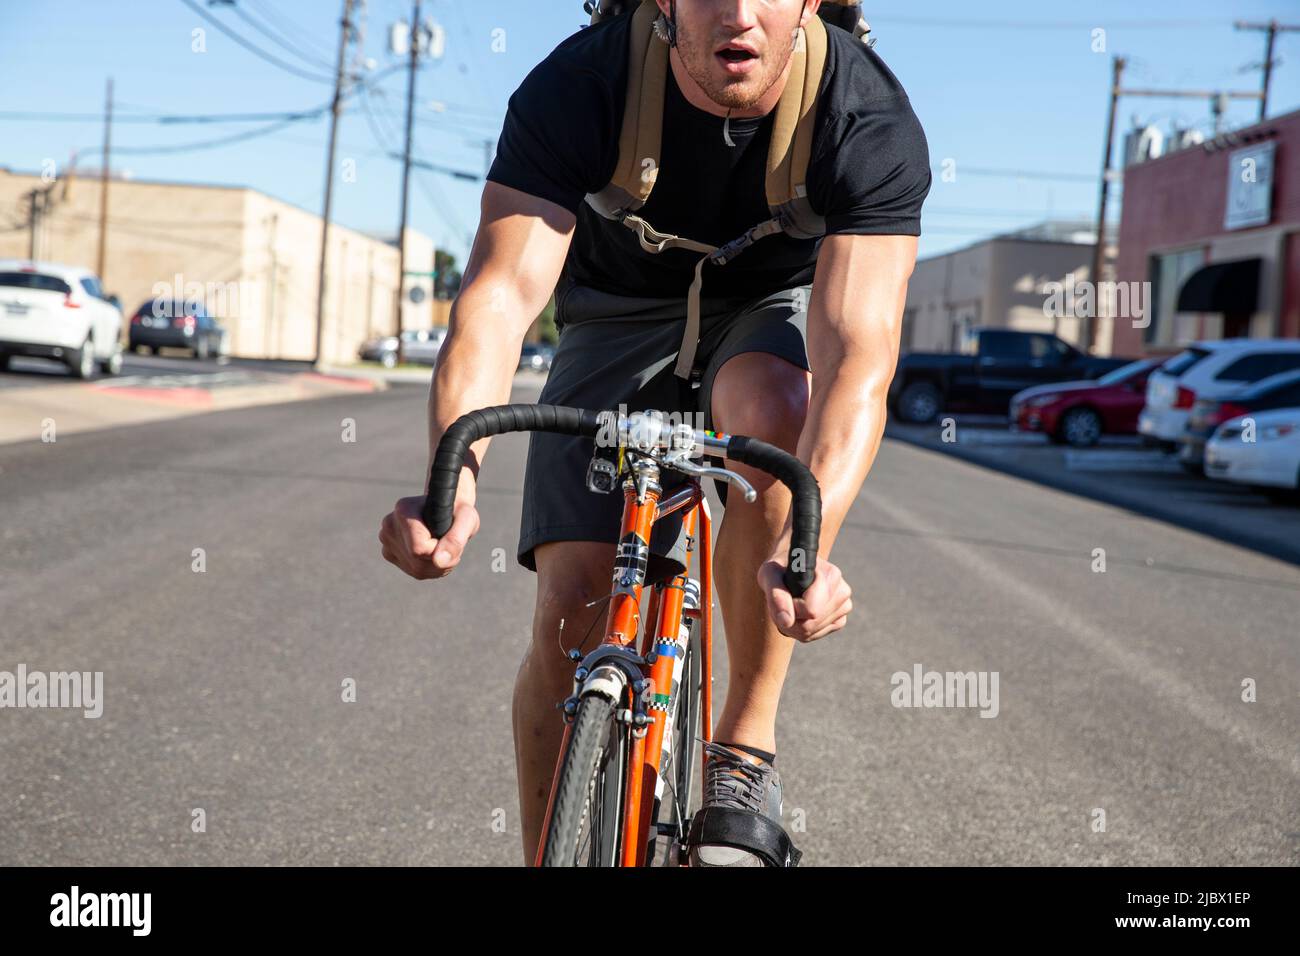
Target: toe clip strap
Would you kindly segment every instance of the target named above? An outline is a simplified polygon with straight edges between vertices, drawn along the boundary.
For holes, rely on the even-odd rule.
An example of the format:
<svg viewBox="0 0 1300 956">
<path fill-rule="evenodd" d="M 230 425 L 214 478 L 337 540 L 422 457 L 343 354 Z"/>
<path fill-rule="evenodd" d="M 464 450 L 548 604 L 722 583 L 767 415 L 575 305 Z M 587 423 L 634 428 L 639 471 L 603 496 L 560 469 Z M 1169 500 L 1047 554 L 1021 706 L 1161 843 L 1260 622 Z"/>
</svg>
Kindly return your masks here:
<svg viewBox="0 0 1300 956">
<path fill-rule="evenodd" d="M 797 867 L 802 854 L 793 844 L 785 830 L 778 824 L 760 813 L 723 807 L 706 807 L 697 811 L 693 818 L 687 839 L 688 847 L 707 845 L 731 847 L 755 854 L 762 858 L 768 867 Z"/>
</svg>

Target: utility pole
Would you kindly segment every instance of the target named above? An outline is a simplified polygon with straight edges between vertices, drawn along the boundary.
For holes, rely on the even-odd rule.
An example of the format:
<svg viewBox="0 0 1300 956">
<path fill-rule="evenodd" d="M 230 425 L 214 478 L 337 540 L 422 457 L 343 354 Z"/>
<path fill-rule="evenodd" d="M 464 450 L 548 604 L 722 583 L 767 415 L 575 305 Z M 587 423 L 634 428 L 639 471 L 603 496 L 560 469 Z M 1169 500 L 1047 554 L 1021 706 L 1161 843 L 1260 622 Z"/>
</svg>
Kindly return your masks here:
<svg viewBox="0 0 1300 956">
<path fill-rule="evenodd" d="M 374 289 L 374 244 L 367 244 L 367 289 L 366 326 L 365 337 L 369 340 L 373 335 Z"/>
<path fill-rule="evenodd" d="M 109 76 L 107 83 L 104 135 L 101 169 L 101 186 L 97 268 L 96 273 L 102 285 L 107 288 L 106 271 L 106 255 L 108 220 L 108 202 L 110 171 L 111 136 L 113 101 L 113 79 Z"/>
<path fill-rule="evenodd" d="M 404 285 L 406 264 L 405 245 L 405 234 L 407 221 L 413 122 L 413 112 L 420 43 L 420 20 L 421 0 L 414 0 L 409 41 L 410 46 L 405 124 L 405 137 L 401 191 L 401 203 L 397 241 L 398 245 L 398 272 L 395 302 L 395 315 L 398 361 L 404 362 L 402 333 L 403 328 Z"/>
<path fill-rule="evenodd" d="M 1095 285 L 1101 281 L 1105 258 L 1106 239 L 1105 235 L 1107 207 L 1111 174 L 1110 165 L 1118 100 L 1121 92 L 1120 84 L 1126 60 L 1122 55 L 1113 58 L 1106 134 L 1102 160 L 1100 190 L 1096 227 L 1096 241 L 1091 269 L 1090 280 Z M 1086 350 L 1090 350 L 1095 344 L 1097 328 L 1096 316 L 1089 316 L 1086 323 L 1087 330 L 1083 340 Z M 1100 300 L 1100 296 L 1094 295 L 1094 303 Z"/>
<path fill-rule="evenodd" d="M 1236 21 L 1233 26 L 1238 30 L 1260 31 L 1266 33 L 1265 56 L 1261 65 L 1262 75 L 1258 120 L 1262 122 L 1266 117 L 1268 96 L 1270 91 L 1272 70 L 1276 62 L 1273 55 L 1275 40 L 1278 33 L 1300 31 L 1300 24 L 1281 24 L 1275 18 L 1265 23 L 1256 23 L 1245 21 Z"/>
<path fill-rule="evenodd" d="M 1122 88 L 1121 80 L 1126 61 L 1124 57 L 1116 56 L 1113 62 L 1111 87 L 1096 226 L 1097 235 L 1092 262 L 1090 280 L 1095 283 L 1102 281 L 1105 258 L 1105 233 L 1110 181 L 1122 174 L 1109 169 L 1118 101 L 1121 96 L 1205 99 L 1209 100 L 1215 116 L 1216 136 L 1219 131 L 1222 115 L 1229 100 L 1236 99 L 1262 99 L 1264 92 L 1197 90 L 1169 90 L 1145 88 Z M 1088 349 L 1095 345 L 1097 326 L 1095 317 L 1088 320 L 1085 344 Z M 1102 301 L 1099 294 L 1094 301 Z"/>
<path fill-rule="evenodd" d="M 352 27 L 351 19 L 354 0 L 344 0 L 341 24 L 335 88 L 331 106 L 331 117 L 327 151 L 327 162 L 322 220 L 322 236 L 319 268 L 314 365 L 319 366 L 323 356 L 323 336 L 327 281 L 328 249 L 332 201 L 332 192 L 337 141 L 337 128 L 342 106 L 346 53 Z"/>
<path fill-rule="evenodd" d="M 43 190 L 37 188 L 30 191 L 28 195 L 30 205 L 29 218 L 29 232 L 28 259 L 34 261 L 38 258 L 38 251 L 39 247 L 38 236 L 43 209 L 43 201 L 45 194 Z"/>
<path fill-rule="evenodd" d="M 277 296 L 279 276 L 279 268 L 277 248 L 278 212 L 270 215 L 268 243 L 269 267 L 268 310 L 266 332 L 264 338 L 264 357 L 270 359 L 279 359 L 277 308 Z"/>
</svg>

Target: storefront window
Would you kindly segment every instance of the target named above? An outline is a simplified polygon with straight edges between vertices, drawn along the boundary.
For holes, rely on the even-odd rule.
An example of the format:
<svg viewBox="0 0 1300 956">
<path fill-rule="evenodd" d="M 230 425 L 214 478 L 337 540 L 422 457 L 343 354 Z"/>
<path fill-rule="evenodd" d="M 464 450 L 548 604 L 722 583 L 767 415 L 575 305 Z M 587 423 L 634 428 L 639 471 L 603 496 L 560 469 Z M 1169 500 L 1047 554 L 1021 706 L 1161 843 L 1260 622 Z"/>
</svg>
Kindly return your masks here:
<svg viewBox="0 0 1300 956">
<path fill-rule="evenodd" d="M 1149 260 L 1149 278 L 1153 288 L 1148 306 L 1151 310 L 1150 321 L 1144 331 L 1144 340 L 1147 345 L 1168 346 L 1177 345 L 1193 340 L 1196 336 L 1196 315 L 1187 313 L 1176 313 L 1175 306 L 1179 291 L 1187 278 L 1205 263 L 1205 251 L 1202 247 L 1161 255 L 1152 256 Z"/>
</svg>

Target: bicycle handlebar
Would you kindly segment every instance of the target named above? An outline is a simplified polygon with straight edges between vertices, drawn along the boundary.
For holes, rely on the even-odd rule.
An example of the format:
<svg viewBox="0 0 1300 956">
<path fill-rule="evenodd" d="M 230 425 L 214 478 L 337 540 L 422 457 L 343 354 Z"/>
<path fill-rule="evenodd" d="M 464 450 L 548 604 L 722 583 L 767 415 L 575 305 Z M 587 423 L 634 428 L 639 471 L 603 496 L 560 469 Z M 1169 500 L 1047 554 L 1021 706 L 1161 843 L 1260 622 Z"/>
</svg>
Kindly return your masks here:
<svg viewBox="0 0 1300 956">
<path fill-rule="evenodd" d="M 440 538 L 450 529 L 460 473 L 471 445 L 481 439 L 511 432 L 542 431 L 596 439 L 603 425 L 600 413 L 574 407 L 543 404 L 509 404 L 477 410 L 461 416 L 444 433 L 435 452 L 421 518 L 435 538 Z M 816 559 L 819 541 L 821 513 L 820 489 L 815 477 L 801 461 L 784 450 L 754 438 L 732 434 L 721 444 L 716 437 L 704 443 L 721 450 L 726 458 L 757 468 L 780 480 L 792 491 L 792 536 L 783 582 L 794 597 L 802 596 L 815 579 Z"/>
</svg>

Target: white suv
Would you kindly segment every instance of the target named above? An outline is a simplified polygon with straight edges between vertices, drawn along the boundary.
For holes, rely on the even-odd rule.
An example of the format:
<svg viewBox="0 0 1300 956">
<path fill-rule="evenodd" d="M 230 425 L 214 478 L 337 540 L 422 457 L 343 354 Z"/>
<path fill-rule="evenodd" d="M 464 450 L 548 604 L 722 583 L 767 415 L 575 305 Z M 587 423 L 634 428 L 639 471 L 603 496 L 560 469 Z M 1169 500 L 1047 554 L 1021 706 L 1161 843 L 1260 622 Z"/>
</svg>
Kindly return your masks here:
<svg viewBox="0 0 1300 956">
<path fill-rule="evenodd" d="M 13 355 L 37 356 L 62 361 L 78 378 L 89 379 L 99 369 L 111 376 L 120 372 L 122 361 L 121 332 L 123 321 L 120 309 L 104 295 L 99 279 L 90 270 L 51 263 L 0 259 L 0 369 L 4 369 Z"/>
<path fill-rule="evenodd" d="M 1196 342 L 1152 372 L 1148 379 L 1145 406 L 1139 417 L 1138 430 L 1143 437 L 1162 444 L 1173 445 L 1184 431 L 1193 405 L 1197 399 L 1216 399 L 1225 397 L 1247 385 L 1272 375 L 1300 368 L 1300 339 L 1228 339 Z"/>
</svg>

